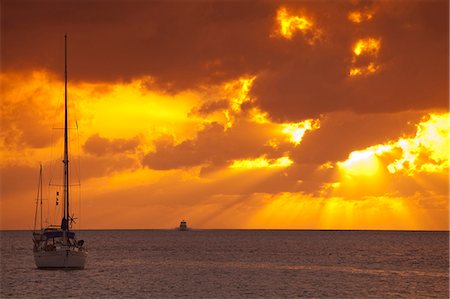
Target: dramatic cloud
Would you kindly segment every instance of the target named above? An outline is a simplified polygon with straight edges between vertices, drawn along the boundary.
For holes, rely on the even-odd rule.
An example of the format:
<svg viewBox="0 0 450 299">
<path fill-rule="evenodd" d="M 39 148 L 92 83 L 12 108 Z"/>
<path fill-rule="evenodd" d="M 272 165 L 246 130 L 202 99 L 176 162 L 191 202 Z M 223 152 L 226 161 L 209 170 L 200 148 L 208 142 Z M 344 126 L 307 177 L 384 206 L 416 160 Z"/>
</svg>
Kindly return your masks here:
<svg viewBox="0 0 450 299">
<path fill-rule="evenodd" d="M 230 108 L 229 101 L 225 99 L 222 100 L 212 101 L 210 101 L 205 103 L 200 106 L 199 108 L 195 109 L 194 113 L 196 113 L 202 116 L 206 116 L 218 111 L 222 111 L 228 109 L 226 108 Z"/>
<path fill-rule="evenodd" d="M 140 142 L 138 136 L 131 139 L 120 139 L 122 138 L 110 140 L 102 137 L 98 134 L 94 134 L 87 139 L 83 147 L 86 152 L 93 155 L 100 156 L 107 154 L 124 153 L 128 153 L 136 151 L 137 147 L 138 147 Z"/>
<path fill-rule="evenodd" d="M 159 87 L 172 91 L 190 88 L 206 83 L 227 81 L 246 73 L 254 73 L 260 69 L 274 52 L 269 35 L 274 19 L 276 8 L 275 3 L 234 2 L 230 3 L 184 2 L 136 2 L 116 1 L 112 3 L 93 1 L 54 3 L 54 1 L 7 1 L 3 4 L 2 17 L 2 62 L 4 70 L 45 67 L 60 74 L 63 51 L 62 35 L 67 32 L 69 36 L 70 75 L 74 80 L 103 81 L 127 80 L 149 74 Z"/>
<path fill-rule="evenodd" d="M 29 68 L 50 68 L 60 75 L 62 56 L 62 28 L 69 33 L 70 77 L 79 80 L 127 80 L 147 75 L 152 77 L 156 85 L 171 92 L 207 84 L 224 82 L 246 74 L 258 75 L 251 93 L 257 98 L 258 105 L 275 119 L 285 121 L 297 121 L 335 110 L 352 110 L 358 112 L 391 112 L 407 109 L 427 109 L 448 106 L 448 1 L 379 2 L 374 5 L 376 11 L 346 2 L 299 2 L 281 6 L 274 2 L 191 3 L 135 2 L 131 3 L 121 2 L 108 3 L 96 2 L 32 2 L 20 1 L 5 1 L 2 12 L 2 64 L 4 70 Z M 353 47 L 359 41 L 378 41 L 376 61 L 352 61 Z M 311 32 L 321 29 L 321 39 L 310 46 Z M 276 38 L 274 32 L 285 32 L 290 39 Z M 362 57 L 363 49 L 375 54 L 374 47 L 360 47 Z M 348 16 L 361 21 L 355 24 Z"/>
<path fill-rule="evenodd" d="M 58 124 L 54 121 L 53 116 L 58 104 L 56 95 L 59 93 L 50 88 L 51 82 L 55 78 L 42 72 L 33 72 L 26 75 L 14 73 L 8 75 L 4 74 L 0 74 L 0 83 L 2 87 L 0 91 L 2 108 L 0 111 L 1 123 L 2 129 L 0 133 L 0 144 L 6 148 L 13 148 L 26 147 L 41 148 L 49 145 L 52 140 L 52 127 Z M 23 80 L 29 84 L 22 84 Z"/>
<path fill-rule="evenodd" d="M 1 109 L 0 152 L 2 228 L 27 228 L 26 218 L 32 219 L 38 166 L 42 161 L 46 181 L 61 181 L 63 74 L 63 35 L 68 34 L 69 111 L 71 179 L 75 184 L 81 178 L 87 228 L 172 227 L 185 216 L 196 227 L 285 228 L 353 228 L 448 229 L 448 85 L 449 3 L 444 0 L 422 1 L 299 1 L 295 2 L 255 1 L 208 2 L 100 1 L 3 0 L 1 15 Z M 49 210 L 55 210 L 52 193 L 48 193 Z M 108 209 L 98 209 L 107 202 Z"/>
<path fill-rule="evenodd" d="M 431 1 L 425 2 L 392 3 L 383 2 L 371 21 L 357 25 L 347 22 L 341 14 L 342 9 L 338 9 L 332 17 L 317 19 L 327 37 L 312 47 L 303 47 L 301 35 L 287 42 L 292 50 L 288 52 L 291 60 L 281 63 L 273 64 L 262 72 L 255 81 L 251 92 L 260 107 L 278 121 L 299 120 L 334 111 L 347 110 L 358 112 L 392 112 L 417 109 L 444 108 L 448 106 L 448 3 Z M 296 7 L 309 6 L 300 2 L 292 5 Z"/>
<path fill-rule="evenodd" d="M 282 148 L 274 148 L 268 143 L 274 136 L 269 134 L 274 128 L 269 124 L 255 124 L 245 121 L 241 121 L 234 124 L 232 128 L 227 130 L 221 125 L 217 123 L 213 123 L 205 126 L 203 130 L 199 131 L 195 139 L 187 140 L 175 145 L 170 139 L 162 138 L 156 142 L 156 151 L 148 154 L 144 157 L 143 164 L 154 169 L 170 169 L 203 165 L 207 166 L 209 165 L 224 166 L 234 159 L 255 158 L 265 154 L 271 157 L 277 157 L 283 154 Z M 278 132 L 278 136 L 282 135 Z"/>
<path fill-rule="evenodd" d="M 448 154 L 450 149 L 449 143 L 450 135 L 448 114 L 440 115 L 433 114 L 417 125 L 417 131 L 415 136 L 407 138 L 401 138 L 396 141 L 369 147 L 363 150 L 350 153 L 349 158 L 344 162 L 340 164 L 345 168 L 350 170 L 354 169 L 363 168 L 366 172 L 376 170 L 377 164 L 376 157 L 380 157 L 388 153 L 397 152 L 397 158 L 385 168 L 391 173 L 404 172 L 409 175 L 413 175 L 417 172 L 442 172 L 449 168 Z M 362 167 L 357 165 L 362 164 Z"/>
<path fill-rule="evenodd" d="M 383 143 L 397 138 L 403 135 L 413 135 L 416 131 L 415 124 L 419 122 L 424 113 L 422 112 L 406 112 L 391 114 L 367 114 L 359 115 L 354 113 L 344 112 L 337 112 L 328 114 L 320 119 L 320 129 L 306 136 L 299 147 L 294 151 L 292 156 L 294 160 L 300 163 L 310 163 L 321 164 L 331 161 L 337 161 L 344 160 L 348 155 L 352 151 L 370 146 L 374 144 Z"/>
</svg>

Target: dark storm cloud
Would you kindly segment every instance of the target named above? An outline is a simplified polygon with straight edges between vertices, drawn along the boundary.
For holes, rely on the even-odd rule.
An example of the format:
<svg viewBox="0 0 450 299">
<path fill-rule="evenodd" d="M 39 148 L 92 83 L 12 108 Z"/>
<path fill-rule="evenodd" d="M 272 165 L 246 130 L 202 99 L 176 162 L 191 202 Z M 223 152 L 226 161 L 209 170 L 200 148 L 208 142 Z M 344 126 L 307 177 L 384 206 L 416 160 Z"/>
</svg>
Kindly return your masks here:
<svg viewBox="0 0 450 299">
<path fill-rule="evenodd" d="M 143 75 L 152 75 L 162 87 L 175 90 L 195 87 L 200 83 L 214 82 L 232 79 L 246 72 L 254 72 L 260 69 L 273 53 L 268 38 L 276 8 L 275 3 L 235 2 L 207 2 L 109 1 L 22 1 L 3 1 L 2 6 L 2 60 L 4 69 L 43 67 L 58 71 L 62 69 L 63 53 L 63 35 L 66 31 L 69 36 L 69 63 L 71 78 L 82 80 L 109 80 L 128 79 Z M 252 59 L 247 59 L 252 51 Z"/>
<path fill-rule="evenodd" d="M 347 110 L 359 112 L 390 112 L 415 109 L 443 108 L 448 106 L 448 1 L 374 2 L 374 5 L 339 1 L 308 1 L 290 2 L 285 5 L 291 15 L 300 11 L 314 20 L 314 26 L 322 32 L 321 39 L 311 46 L 301 33 L 294 34 L 292 41 L 274 35 L 276 11 L 283 3 L 268 1 L 217 2 L 99 1 L 15 1 L 7 0 L 2 2 L 2 70 L 38 68 L 48 68 L 61 75 L 63 57 L 63 32 L 69 33 L 69 58 L 70 78 L 85 81 L 127 80 L 144 75 L 152 75 L 158 87 L 173 92 L 226 81 L 247 74 L 257 74 L 251 93 L 258 105 L 277 121 L 299 120 L 334 111 Z M 352 46 L 358 38 L 372 37 L 381 39 L 381 49 L 374 60 L 381 70 L 372 75 L 349 78 L 348 73 L 352 63 Z M 348 11 L 362 9 L 374 9 L 373 19 L 359 24 L 353 24 L 347 20 Z"/>
<path fill-rule="evenodd" d="M 258 77 L 252 90 L 253 95 L 258 98 L 258 103 L 265 111 L 270 111 L 272 118 L 284 121 L 316 117 L 320 114 L 340 110 L 351 110 L 357 112 L 385 112 L 442 107 L 447 107 L 448 103 L 448 1 L 423 1 L 421 2 L 380 2 L 372 20 L 357 25 L 349 23 L 339 11 L 332 19 L 321 18 L 317 21 L 325 28 L 326 38 L 314 47 L 291 55 L 289 63 L 270 68 Z M 381 39 L 381 47 L 378 54 L 368 58 L 380 66 L 380 71 L 374 74 L 350 78 L 348 73 L 352 63 L 352 46 L 359 39 L 369 37 Z M 299 43 L 301 36 L 289 43 Z M 340 17 L 341 23 L 336 22 Z"/>
</svg>

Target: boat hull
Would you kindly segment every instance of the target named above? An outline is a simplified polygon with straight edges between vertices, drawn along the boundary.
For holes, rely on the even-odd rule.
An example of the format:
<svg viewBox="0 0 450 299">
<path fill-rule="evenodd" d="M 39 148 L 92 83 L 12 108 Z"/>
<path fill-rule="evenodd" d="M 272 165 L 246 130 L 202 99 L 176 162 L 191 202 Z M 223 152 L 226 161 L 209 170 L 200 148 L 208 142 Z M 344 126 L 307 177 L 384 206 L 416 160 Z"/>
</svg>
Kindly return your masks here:
<svg viewBox="0 0 450 299">
<path fill-rule="evenodd" d="M 34 258 L 37 268 L 44 269 L 84 269 L 87 257 L 87 252 L 70 249 L 58 249 L 51 251 L 34 251 Z"/>
</svg>

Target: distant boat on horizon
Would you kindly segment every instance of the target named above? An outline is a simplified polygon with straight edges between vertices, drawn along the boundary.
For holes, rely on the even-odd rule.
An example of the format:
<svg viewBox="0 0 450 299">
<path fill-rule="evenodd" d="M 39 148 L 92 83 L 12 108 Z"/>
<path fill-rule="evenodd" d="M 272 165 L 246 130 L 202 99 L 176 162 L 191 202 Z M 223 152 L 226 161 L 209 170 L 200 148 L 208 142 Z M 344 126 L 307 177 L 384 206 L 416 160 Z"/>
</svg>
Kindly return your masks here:
<svg viewBox="0 0 450 299">
<path fill-rule="evenodd" d="M 69 157 L 68 134 L 68 119 L 67 96 L 67 35 L 64 36 L 65 46 L 65 89 L 64 112 L 64 181 L 63 185 L 64 195 L 64 199 L 63 203 L 64 213 L 61 221 L 61 225 L 53 225 L 43 228 L 42 217 L 42 165 L 40 166 L 38 192 L 36 200 L 36 207 L 34 224 L 33 239 L 34 244 L 33 249 L 34 258 L 37 268 L 63 268 L 84 269 L 87 257 L 87 251 L 84 245 L 84 240 L 76 240 L 75 232 L 71 230 L 72 222 L 74 222 L 74 217 L 69 214 Z M 36 230 L 38 204 L 40 201 L 40 231 Z"/>
<path fill-rule="evenodd" d="M 181 231 L 188 231 L 189 229 L 187 225 L 187 222 L 184 220 L 183 219 L 180 223 L 178 230 Z"/>
</svg>

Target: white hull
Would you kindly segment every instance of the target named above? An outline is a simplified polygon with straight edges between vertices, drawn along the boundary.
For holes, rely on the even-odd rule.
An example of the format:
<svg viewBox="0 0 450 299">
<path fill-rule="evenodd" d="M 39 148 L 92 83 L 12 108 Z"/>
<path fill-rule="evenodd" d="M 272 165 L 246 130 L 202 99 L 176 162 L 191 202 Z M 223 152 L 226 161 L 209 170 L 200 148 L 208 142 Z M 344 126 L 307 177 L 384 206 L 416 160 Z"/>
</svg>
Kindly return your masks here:
<svg viewBox="0 0 450 299">
<path fill-rule="evenodd" d="M 37 268 L 64 268 L 83 269 L 85 265 L 87 257 L 87 251 L 80 251 L 72 249 L 66 248 L 59 248 L 52 251 L 48 251 L 40 250 L 34 252 L 34 257 Z"/>
</svg>

